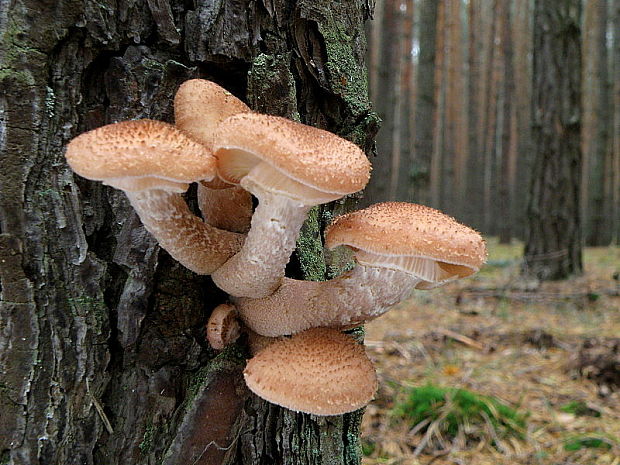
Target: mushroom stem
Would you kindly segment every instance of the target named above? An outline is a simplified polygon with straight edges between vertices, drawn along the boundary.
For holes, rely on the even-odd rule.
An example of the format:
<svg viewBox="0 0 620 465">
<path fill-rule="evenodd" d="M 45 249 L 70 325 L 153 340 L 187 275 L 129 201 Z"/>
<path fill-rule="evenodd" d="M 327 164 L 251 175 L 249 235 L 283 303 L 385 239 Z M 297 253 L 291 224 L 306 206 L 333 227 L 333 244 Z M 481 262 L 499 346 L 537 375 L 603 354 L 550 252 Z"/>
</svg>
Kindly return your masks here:
<svg viewBox="0 0 620 465">
<path fill-rule="evenodd" d="M 261 298 L 271 295 L 281 284 L 286 266 L 295 247 L 299 233 L 310 207 L 297 200 L 269 192 L 252 189 L 260 201 L 252 217 L 251 226 L 242 249 L 215 272 L 211 276 L 218 287 L 234 297 L 246 297 Z"/>
<path fill-rule="evenodd" d="M 240 187 L 229 185 L 224 188 L 213 188 L 203 183 L 198 182 L 197 194 L 198 206 L 206 223 L 220 229 L 242 233 L 246 233 L 250 228 L 253 207 L 251 194 Z"/>
<path fill-rule="evenodd" d="M 273 337 L 297 333 L 313 327 L 333 327 L 340 328 L 357 324 L 373 319 L 383 314 L 392 306 L 408 297 L 411 292 L 422 279 L 407 272 L 383 268 L 359 265 L 357 267 L 337 278 L 324 282 L 302 281 L 284 278 L 281 285 L 273 295 L 260 299 L 238 298 L 234 300 L 241 318 L 248 327 L 260 335 Z"/>
<path fill-rule="evenodd" d="M 152 189 L 136 192 L 125 192 L 145 227 L 156 239 L 161 247 L 165 249 L 172 257 L 189 269 L 199 274 L 210 274 L 222 265 L 232 256 L 241 249 L 244 239 L 244 235 L 232 232 L 220 230 L 205 223 L 191 212 L 181 194 L 158 189 Z"/>
</svg>

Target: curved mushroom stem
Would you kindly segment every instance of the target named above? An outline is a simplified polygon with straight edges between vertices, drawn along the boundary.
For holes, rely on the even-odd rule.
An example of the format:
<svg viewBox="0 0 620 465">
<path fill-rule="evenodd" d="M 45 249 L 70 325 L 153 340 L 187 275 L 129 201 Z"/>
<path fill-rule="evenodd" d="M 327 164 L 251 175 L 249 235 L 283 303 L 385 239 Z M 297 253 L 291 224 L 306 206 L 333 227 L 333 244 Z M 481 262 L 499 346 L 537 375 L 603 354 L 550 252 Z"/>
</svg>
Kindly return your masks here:
<svg viewBox="0 0 620 465">
<path fill-rule="evenodd" d="M 229 260 L 212 275 L 213 280 L 218 287 L 234 297 L 244 297 L 261 298 L 271 295 L 281 284 L 286 266 L 295 247 L 299 233 L 310 207 L 296 200 L 275 193 L 254 191 L 259 203 L 252 216 L 251 227 L 241 251 Z"/>
<path fill-rule="evenodd" d="M 251 193 L 238 186 L 229 185 L 224 188 L 212 188 L 199 181 L 197 193 L 198 206 L 206 223 L 220 229 L 242 233 L 246 233 L 250 228 L 253 207 Z"/>
<path fill-rule="evenodd" d="M 337 278 L 324 282 L 302 281 L 284 278 L 281 285 L 273 295 L 260 299 L 238 298 L 234 300 L 241 318 L 248 327 L 259 334 L 272 337 L 297 333 L 313 327 L 335 327 L 340 328 L 362 323 L 380 316 L 392 306 L 408 297 L 411 292 L 422 279 L 405 272 L 382 268 L 359 265 L 352 270 Z"/>
<path fill-rule="evenodd" d="M 159 189 L 153 189 L 135 192 L 125 192 L 145 227 L 168 253 L 187 268 L 199 274 L 210 274 L 222 265 L 232 256 L 241 249 L 244 239 L 244 235 L 232 232 L 220 230 L 205 223 L 191 212 L 182 196 L 178 194 Z"/>
</svg>

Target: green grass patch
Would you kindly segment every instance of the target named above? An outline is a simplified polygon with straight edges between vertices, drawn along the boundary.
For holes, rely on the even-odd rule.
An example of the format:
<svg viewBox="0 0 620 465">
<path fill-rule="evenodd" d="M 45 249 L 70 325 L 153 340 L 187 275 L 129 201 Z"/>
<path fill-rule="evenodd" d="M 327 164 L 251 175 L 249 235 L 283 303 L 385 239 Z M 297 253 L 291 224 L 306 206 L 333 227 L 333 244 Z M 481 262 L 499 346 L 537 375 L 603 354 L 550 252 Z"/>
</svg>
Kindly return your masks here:
<svg viewBox="0 0 620 465">
<path fill-rule="evenodd" d="M 602 413 L 587 406 L 585 402 L 581 401 L 572 401 L 560 407 L 560 410 L 563 412 L 572 414 L 576 416 L 583 416 L 600 417 Z"/>
<path fill-rule="evenodd" d="M 429 384 L 425 386 L 413 388 L 408 391 L 406 398 L 395 407 L 392 412 L 393 416 L 408 422 L 412 428 L 419 428 L 419 432 L 427 432 L 431 428 L 433 433 L 438 437 L 451 440 L 460 436 L 466 440 L 485 440 L 497 446 L 496 439 L 503 439 L 510 436 L 523 439 L 525 430 L 527 414 L 519 411 L 507 405 L 495 397 L 486 396 L 467 390 Z"/>
<path fill-rule="evenodd" d="M 617 443 L 617 441 L 602 434 L 601 435 L 595 434 L 582 434 L 584 435 L 574 436 L 569 438 L 564 441 L 564 450 L 571 452 L 586 449 L 603 449 L 608 450 L 612 448 L 612 445 Z"/>
</svg>

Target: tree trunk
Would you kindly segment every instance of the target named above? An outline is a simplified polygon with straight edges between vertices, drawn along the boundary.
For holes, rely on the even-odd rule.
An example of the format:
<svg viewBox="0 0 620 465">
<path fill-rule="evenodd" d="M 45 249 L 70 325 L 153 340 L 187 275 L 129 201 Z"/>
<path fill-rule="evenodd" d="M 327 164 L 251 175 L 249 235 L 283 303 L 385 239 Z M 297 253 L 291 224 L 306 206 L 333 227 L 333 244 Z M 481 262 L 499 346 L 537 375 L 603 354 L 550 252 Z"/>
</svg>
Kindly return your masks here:
<svg viewBox="0 0 620 465">
<path fill-rule="evenodd" d="M 377 137 L 377 156 L 371 160 L 373 164 L 373 175 L 367 187 L 363 201 L 364 205 L 389 200 L 390 194 L 390 184 L 392 167 L 396 122 L 394 118 L 394 111 L 399 97 L 397 91 L 398 84 L 400 77 L 399 64 L 401 59 L 400 52 L 400 27 L 401 21 L 400 0 L 385 0 L 382 7 L 383 13 L 381 27 L 382 35 L 380 43 L 379 70 L 377 75 L 375 108 L 383 123 Z"/>
<path fill-rule="evenodd" d="M 581 7 L 580 0 L 536 0 L 534 13 L 533 86 L 532 118 L 534 155 L 528 207 L 528 224 L 523 271 L 540 279 L 562 279 L 582 272 L 581 220 L 579 204 L 580 171 L 582 158 L 580 139 L 581 105 L 580 93 L 581 79 L 580 27 Z"/>
<path fill-rule="evenodd" d="M 499 239 L 501 244 L 509 244 L 512 238 L 513 216 L 514 170 L 514 147 L 512 137 L 514 133 L 513 128 L 514 69 L 513 64 L 513 53 L 511 4 L 511 0 L 502 0 L 502 9 L 501 13 L 502 23 L 502 44 L 504 63 L 504 69 L 502 86 L 502 115 L 503 113 L 501 132 L 501 165 L 500 182 L 498 188 L 501 217 L 499 221 Z"/>
<path fill-rule="evenodd" d="M 439 0 L 422 0 L 420 8 L 419 58 L 417 72 L 417 95 L 415 113 L 415 144 L 414 162 L 411 168 L 410 178 L 413 185 L 413 199 L 418 203 L 429 205 L 431 197 L 430 189 L 431 165 L 431 160 L 433 152 L 434 122 L 437 109 L 437 103 L 435 99 L 436 45 Z"/>
<path fill-rule="evenodd" d="M 217 355 L 204 340 L 203 329 L 210 310 L 226 298 L 209 280 L 183 269 L 155 244 L 119 191 L 73 176 L 64 161 L 64 144 L 78 133 L 115 121 L 145 117 L 172 121 L 172 97 L 180 82 L 192 77 L 205 77 L 220 83 L 256 110 L 297 118 L 306 123 L 334 131 L 370 151 L 378 120 L 369 108 L 363 58 L 365 43 L 362 24 L 371 9 L 365 0 L 337 3 L 324 0 L 273 1 L 138 0 L 132 1 L 16 0 L 0 2 L 0 144 L 2 164 L 0 175 L 0 463 L 19 464 L 351 464 L 360 462 L 359 412 L 339 417 L 313 417 L 278 408 L 249 394 L 240 375 L 247 355 L 241 343 Z M 325 216 L 314 210 L 291 268 L 293 276 L 325 279 L 320 230 Z"/>
<path fill-rule="evenodd" d="M 484 174 L 483 183 L 483 210 L 484 214 L 483 231 L 487 234 L 496 234 L 495 227 L 497 223 L 495 212 L 494 193 L 498 171 L 496 165 L 497 133 L 499 95 L 501 72 L 501 50 L 498 36 L 499 8 L 500 0 L 493 0 L 493 5 L 490 15 L 490 29 L 486 62 L 486 84 L 482 89 L 486 94 L 484 111 L 485 115 L 482 136 L 483 165 L 482 170 Z"/>
<path fill-rule="evenodd" d="M 468 61 L 467 92 L 468 96 L 467 113 L 468 139 L 469 154 L 467 166 L 467 178 L 465 195 L 466 199 L 464 210 L 466 223 L 478 229 L 482 228 L 482 191 L 480 187 L 483 183 L 482 167 L 483 160 L 481 150 L 482 145 L 480 121 L 483 117 L 482 97 L 485 91 L 480 82 L 485 76 L 482 64 L 484 56 L 483 50 L 484 34 L 482 16 L 484 12 L 480 0 L 470 0 L 468 10 Z"/>
<path fill-rule="evenodd" d="M 446 53 L 445 46 L 446 34 L 445 30 L 446 18 L 446 9 L 445 0 L 437 1 L 438 7 L 436 29 L 437 32 L 435 46 L 434 95 L 433 99 L 435 107 L 433 113 L 426 115 L 427 119 L 432 114 L 433 122 L 432 156 L 430 160 L 429 197 L 428 205 L 442 210 L 442 185 L 441 181 L 443 161 L 445 150 L 445 121 L 446 107 L 445 103 L 446 91 Z"/>
<path fill-rule="evenodd" d="M 515 5 L 515 18 L 513 22 L 514 52 L 514 84 L 515 99 L 514 103 L 516 115 L 516 129 L 517 135 L 514 142 L 516 146 L 515 189 L 513 200 L 513 210 L 515 214 L 513 221 L 515 235 L 522 239 L 525 235 L 524 231 L 528 189 L 530 176 L 531 144 L 530 110 L 531 106 L 531 86 L 532 82 L 531 69 L 532 40 L 531 21 L 532 16 L 529 1 L 517 1 Z"/>
<path fill-rule="evenodd" d="M 608 245 L 612 239 L 611 223 L 612 211 L 607 180 L 610 172 L 607 165 L 608 158 L 607 154 L 610 123 L 610 107 L 608 77 L 607 30 L 607 0 L 591 0 L 586 2 L 585 19 L 584 61 L 585 75 L 583 102 L 584 114 L 583 145 L 582 195 L 581 199 L 585 241 L 586 245 L 597 246 Z"/>
<path fill-rule="evenodd" d="M 404 63 L 402 67 L 401 81 L 402 95 L 402 110 L 401 114 L 402 124 L 401 131 L 402 135 L 401 140 L 400 162 L 397 174 L 397 192 L 395 198 L 401 201 L 413 201 L 413 188 L 411 177 L 411 172 L 414 162 L 414 145 L 415 123 L 413 118 L 416 98 L 415 67 L 413 53 L 413 46 L 415 22 L 415 0 L 404 0 L 405 14 L 403 25 L 403 37 L 402 58 Z"/>
<path fill-rule="evenodd" d="M 468 146 L 465 98 L 465 71 L 463 67 L 463 56 L 464 52 L 461 14 L 462 2 L 458 0 L 448 0 L 445 8 L 446 20 L 446 84 L 445 139 L 442 172 L 442 204 L 447 213 L 462 219 L 465 201 L 466 178 L 465 171 L 468 155 Z"/>
<path fill-rule="evenodd" d="M 612 83 L 613 115 L 611 144 L 612 158 L 612 231 L 614 239 L 616 245 L 620 245 L 620 0 L 613 0 L 612 9 L 613 40 L 612 57 Z"/>
</svg>

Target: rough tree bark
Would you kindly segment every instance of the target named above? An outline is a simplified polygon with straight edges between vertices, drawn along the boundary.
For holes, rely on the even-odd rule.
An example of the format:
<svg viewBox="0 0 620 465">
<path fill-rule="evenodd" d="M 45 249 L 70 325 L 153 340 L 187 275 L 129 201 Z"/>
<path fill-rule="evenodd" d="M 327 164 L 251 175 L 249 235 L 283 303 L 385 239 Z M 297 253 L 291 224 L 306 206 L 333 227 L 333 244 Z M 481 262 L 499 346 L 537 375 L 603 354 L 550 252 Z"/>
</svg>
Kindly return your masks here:
<svg viewBox="0 0 620 465">
<path fill-rule="evenodd" d="M 0 5 L 0 371 L 0 463 L 36 465 L 41 464 L 341 464 L 359 463 L 359 414 L 322 418 L 285 411 L 249 395 L 240 377 L 246 354 L 240 344 L 218 355 L 204 341 L 203 328 L 210 310 L 225 299 L 206 278 L 194 275 L 174 262 L 144 230 L 121 192 L 73 176 L 63 160 L 64 144 L 78 133 L 114 121 L 146 117 L 172 121 L 171 99 L 180 82 L 192 77 L 206 77 L 219 83 L 260 111 L 282 115 L 334 131 L 369 150 L 378 123 L 368 104 L 365 73 L 363 22 L 372 9 L 367 1 L 333 2 L 326 0 L 207 1 L 203 0 L 56 0 L 1 0 Z M 325 267 L 320 231 L 334 209 L 314 210 L 300 241 L 301 246 L 290 268 L 291 275 L 322 280 L 338 263 Z"/>
<path fill-rule="evenodd" d="M 533 157 L 524 263 L 524 272 L 540 279 L 562 279 L 582 272 L 582 252 L 581 221 L 579 197 L 581 161 L 582 157 L 580 140 L 581 112 L 581 65 L 580 34 L 581 0 L 536 0 L 534 11 L 533 80 L 532 113 Z"/>
</svg>

